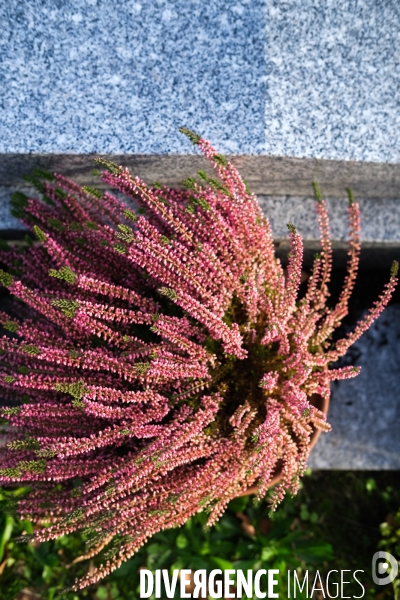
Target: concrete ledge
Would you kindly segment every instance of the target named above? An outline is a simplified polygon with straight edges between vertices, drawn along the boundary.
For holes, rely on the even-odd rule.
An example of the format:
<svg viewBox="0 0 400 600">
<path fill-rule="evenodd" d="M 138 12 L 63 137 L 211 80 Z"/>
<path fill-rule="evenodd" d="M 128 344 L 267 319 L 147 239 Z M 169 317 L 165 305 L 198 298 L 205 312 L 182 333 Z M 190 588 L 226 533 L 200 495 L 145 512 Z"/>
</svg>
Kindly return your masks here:
<svg viewBox="0 0 400 600">
<path fill-rule="evenodd" d="M 265 214 L 269 217 L 276 242 L 277 254 L 284 259 L 288 251 L 286 224 L 290 221 L 294 223 L 304 238 L 306 266 L 312 263 L 312 255 L 319 250 L 319 235 L 311 184 L 314 179 L 318 180 L 327 200 L 330 216 L 332 238 L 338 267 L 343 266 L 347 259 L 347 238 L 348 232 L 346 187 L 351 187 L 361 209 L 362 235 L 362 268 L 389 268 L 392 260 L 399 257 L 400 235 L 400 165 L 343 161 L 260 156 L 229 156 L 231 160 L 257 196 Z M 35 191 L 23 182 L 23 175 L 38 167 L 61 173 L 84 185 L 99 185 L 99 180 L 91 175 L 95 155 L 27 155 L 8 154 L 0 156 L 0 234 L 8 239 L 21 239 L 23 225 L 9 214 L 9 202 L 12 192 L 17 189 L 35 196 Z M 211 174 L 212 168 L 204 157 L 197 155 L 143 155 L 137 156 L 103 155 L 107 158 L 129 168 L 132 174 L 136 174 L 149 183 L 158 181 L 171 187 L 180 187 L 182 180 L 195 174 L 202 167 Z"/>
<path fill-rule="evenodd" d="M 313 158 L 295 158 L 278 156 L 228 155 L 229 159 L 248 183 L 252 191 L 258 195 L 303 196 L 310 195 L 312 181 L 317 179 L 326 197 L 343 198 L 346 187 L 351 187 L 356 198 L 371 198 L 400 199 L 400 164 L 365 162 L 342 160 L 325 160 Z M 179 187 L 182 180 L 190 176 L 194 176 L 200 168 L 212 173 L 212 169 L 205 158 L 197 154 L 152 154 L 130 155 L 108 154 L 26 154 L 4 153 L 0 155 L 0 186 L 22 185 L 22 176 L 37 166 L 55 172 L 60 172 L 82 184 L 90 184 L 96 180 L 89 174 L 96 165 L 92 160 L 97 156 L 101 156 L 129 168 L 132 174 L 140 176 L 146 182 L 158 181 L 171 187 Z"/>
</svg>

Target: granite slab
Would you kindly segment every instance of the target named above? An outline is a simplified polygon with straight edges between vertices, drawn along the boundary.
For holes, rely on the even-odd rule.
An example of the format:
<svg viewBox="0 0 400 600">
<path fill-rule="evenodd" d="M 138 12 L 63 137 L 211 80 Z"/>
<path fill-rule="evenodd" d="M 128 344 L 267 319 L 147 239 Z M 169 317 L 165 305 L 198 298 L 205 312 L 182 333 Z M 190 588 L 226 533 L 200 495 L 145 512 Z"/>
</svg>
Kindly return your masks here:
<svg viewBox="0 0 400 600">
<path fill-rule="evenodd" d="M 319 238 L 319 232 L 314 200 L 311 196 L 259 195 L 258 199 L 265 215 L 269 217 L 274 237 L 281 242 L 288 236 L 287 223 L 292 222 L 305 240 L 317 242 Z M 393 243 L 400 244 L 400 200 L 391 198 L 359 198 L 362 228 L 362 242 L 373 242 L 381 245 Z M 326 197 L 330 218 L 331 239 L 335 242 L 342 242 L 348 239 L 347 198 L 342 196 L 341 198 Z M 12 192 L 18 190 L 36 198 L 36 193 L 33 188 L 26 185 L 0 186 L 0 231 L 23 229 L 23 225 L 9 213 L 9 204 Z M 92 178 L 89 183 L 94 183 Z"/>
<path fill-rule="evenodd" d="M 309 467 L 319 469 L 400 469 L 400 303 L 388 307 L 372 326 L 350 350 L 342 364 L 361 365 L 361 374 L 354 379 L 332 383 L 332 393 L 328 419 L 332 426 L 332 432 L 322 434 L 310 457 Z"/>
<path fill-rule="evenodd" d="M 0 71 L 1 89 L 0 112 L 0 153 L 80 153 L 145 154 L 194 153 L 177 128 L 184 125 L 199 131 L 225 153 L 340 159 L 400 163 L 400 65 L 398 58 L 400 48 L 399 5 L 397 1 L 353 0 L 311 0 L 278 2 L 274 0 L 224 0 L 208 3 L 199 0 L 167 2 L 163 0 L 31 0 L 23 3 L 13 0 L 0 4 Z"/>
</svg>

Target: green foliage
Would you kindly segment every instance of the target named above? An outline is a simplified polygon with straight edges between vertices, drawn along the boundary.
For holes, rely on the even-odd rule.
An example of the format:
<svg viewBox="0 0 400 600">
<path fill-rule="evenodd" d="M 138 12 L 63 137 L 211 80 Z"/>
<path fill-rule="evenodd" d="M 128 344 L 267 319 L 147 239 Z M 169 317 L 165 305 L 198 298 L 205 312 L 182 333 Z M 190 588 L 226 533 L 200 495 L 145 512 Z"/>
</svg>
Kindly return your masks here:
<svg viewBox="0 0 400 600">
<path fill-rule="evenodd" d="M 348 197 L 349 205 L 355 204 L 354 203 L 354 196 L 352 191 L 351 188 L 347 187 L 346 190 Z"/>
<path fill-rule="evenodd" d="M 136 363 L 134 366 L 134 370 L 137 374 L 141 375 L 145 375 L 147 371 L 151 368 L 151 364 L 147 362 L 143 362 L 141 363 Z"/>
<path fill-rule="evenodd" d="M 193 178 L 190 177 L 185 180 L 182 180 L 182 185 L 188 189 L 192 190 L 193 191 L 197 191 L 196 184 L 196 182 L 194 178 Z"/>
<path fill-rule="evenodd" d="M 0 282 L 3 286 L 8 288 L 12 285 L 13 279 L 12 275 L 8 273 L 1 269 L 0 270 Z"/>
<path fill-rule="evenodd" d="M 24 237 L 24 241 L 25 243 L 28 247 L 32 247 L 34 245 L 34 241 L 33 240 L 29 235 L 25 235 Z"/>
<path fill-rule="evenodd" d="M 28 204 L 28 197 L 23 193 L 19 191 L 15 191 L 11 196 L 10 204 L 11 208 L 11 214 L 17 218 L 23 218 L 25 214 L 25 209 Z"/>
<path fill-rule="evenodd" d="M 103 197 L 103 192 L 102 192 L 96 188 L 91 187 L 87 186 L 82 186 L 82 188 L 87 194 L 91 195 L 100 199 Z"/>
<path fill-rule="evenodd" d="M 66 199 L 68 194 L 64 190 L 60 188 L 56 188 L 54 193 L 62 200 Z"/>
<path fill-rule="evenodd" d="M 90 221 L 87 221 L 86 220 L 85 225 L 88 229 L 94 230 L 98 230 L 99 228 L 98 224 L 94 222 Z"/>
<path fill-rule="evenodd" d="M 50 226 L 59 231 L 63 231 L 65 228 L 63 224 L 59 219 L 53 218 L 49 218 L 48 221 L 47 221 Z"/>
<path fill-rule="evenodd" d="M 32 437 L 28 437 L 23 440 L 16 440 L 7 444 L 7 448 L 14 450 L 35 450 L 40 449 L 40 444 L 37 439 Z"/>
<path fill-rule="evenodd" d="M 23 176 L 23 179 L 28 183 L 29 183 L 42 194 L 45 192 L 45 186 L 42 181 L 32 173 L 33 174 L 27 174 Z"/>
<path fill-rule="evenodd" d="M 87 389 L 83 381 L 77 381 L 79 382 L 67 383 L 56 383 L 53 388 L 57 391 L 63 392 L 71 395 L 76 400 L 81 400 L 86 393 Z"/>
<path fill-rule="evenodd" d="M 45 243 L 47 238 L 45 233 L 36 225 L 33 228 L 33 230 L 38 240 L 39 241 Z"/>
<path fill-rule="evenodd" d="M 74 300 L 66 299 L 56 299 L 51 301 L 51 304 L 61 310 L 62 314 L 69 318 L 74 318 L 76 310 L 79 308 L 79 302 Z"/>
<path fill-rule="evenodd" d="M 247 181 L 243 179 L 243 183 L 245 184 L 245 189 L 247 194 L 250 195 L 251 195 L 251 191 Z M 257 220 L 258 224 L 261 224 L 261 220 L 257 217 Z"/>
<path fill-rule="evenodd" d="M 184 127 L 180 127 L 179 130 L 182 134 L 186 135 L 189 139 L 194 145 L 197 145 L 201 139 L 201 136 L 197 134 L 189 129 Z"/>
<path fill-rule="evenodd" d="M 18 415 L 20 411 L 20 407 L 8 407 L 3 409 L 2 410 L 2 414 L 8 416 Z M 13 377 L 13 381 L 15 380 Z M 3 379 L 5 379 L 4 377 Z"/>
<path fill-rule="evenodd" d="M 41 353 L 38 347 L 34 345 L 27 345 L 22 347 L 21 346 L 22 351 L 28 354 L 34 356 L 36 356 Z"/>
<path fill-rule="evenodd" d="M 5 329 L 13 333 L 15 333 L 17 332 L 19 328 L 19 324 L 13 321 L 7 320 L 3 325 L 4 329 Z"/>
<path fill-rule="evenodd" d="M 129 209 L 125 209 L 123 212 L 124 216 L 129 220 L 133 222 L 134 222 L 138 219 L 137 215 L 130 210 Z"/>
<path fill-rule="evenodd" d="M 120 168 L 117 164 L 110 161 L 106 159 L 99 157 L 98 157 L 94 159 L 94 161 L 103 166 L 112 174 L 117 175 L 120 173 Z"/>
<path fill-rule="evenodd" d="M 44 459 L 39 459 L 37 460 L 23 461 L 19 462 L 17 468 L 21 471 L 27 471 L 39 474 L 44 473 L 46 468 L 46 460 Z"/>
<path fill-rule="evenodd" d="M 2 251 L 6 251 L 10 250 L 10 247 L 7 241 L 0 238 L 0 250 Z"/>
<path fill-rule="evenodd" d="M 177 295 L 176 291 L 171 288 L 166 287 L 162 287 L 158 289 L 158 292 L 162 295 L 168 298 L 173 301 L 175 301 L 177 297 Z"/>
<path fill-rule="evenodd" d="M 304 478 L 303 487 L 296 498 L 286 497 L 271 521 L 268 515 L 268 505 L 263 501 L 255 508 L 250 497 L 234 499 L 217 525 L 206 533 L 203 528 L 206 518 L 205 512 L 198 514 L 181 527 L 156 534 L 137 554 L 99 584 L 77 593 L 65 592 L 64 600 L 99 599 L 132 600 L 139 599 L 139 569 L 208 569 L 279 569 L 279 592 L 282 599 L 288 597 L 286 571 L 296 569 L 302 580 L 307 569 L 311 576 L 318 569 L 323 579 L 330 569 L 363 569 L 361 580 L 366 588 L 365 600 L 385 600 L 393 598 L 392 585 L 378 589 L 374 588 L 371 575 L 371 559 L 378 546 L 399 557 L 400 527 L 398 473 L 382 473 L 320 472 Z M 19 488 L 12 491 L 0 490 L 0 564 L 5 563 L 0 578 L 1 599 L 15 600 L 23 587 L 43 600 L 61 600 L 61 590 L 70 586 L 77 576 L 83 576 L 87 571 L 87 563 L 78 563 L 67 569 L 74 558 L 84 553 L 87 533 L 73 534 L 40 545 L 31 540 L 34 525 L 9 514 L 17 497 L 23 496 L 27 488 Z M 344 589 L 349 597 L 360 595 L 360 588 L 357 584 L 353 591 L 349 585 Z M 17 544 L 14 539 L 21 535 L 25 542 Z M 84 519 L 82 509 L 73 517 Z M 386 518 L 384 523 L 379 529 L 380 521 Z M 179 498 L 171 498 L 172 505 Z M 297 593 L 298 598 L 305 597 Z"/>
<path fill-rule="evenodd" d="M 382 538 L 379 544 L 379 548 L 382 549 L 396 557 L 399 562 L 399 572 L 400 570 L 400 508 L 395 515 L 393 512 L 388 514 L 385 521 L 380 525 L 380 529 Z M 400 600 L 400 578 L 399 576 L 392 582 L 395 600 Z M 388 491 L 389 494 L 394 491 L 392 487 Z"/>
<path fill-rule="evenodd" d="M 132 229 L 126 225 L 120 224 L 119 223 L 118 228 L 121 232 L 117 234 L 117 237 L 126 243 L 130 243 L 134 241 L 134 235 Z"/>
<path fill-rule="evenodd" d="M 321 203 L 323 198 L 322 195 L 322 193 L 318 182 L 317 181 L 313 181 L 312 183 L 314 195 L 314 198 L 316 202 Z"/>
<path fill-rule="evenodd" d="M 40 168 L 37 168 L 33 169 L 32 174 L 37 177 L 40 178 L 44 179 L 50 182 L 54 181 L 55 177 L 52 173 Z"/>
<path fill-rule="evenodd" d="M 127 249 L 125 245 L 123 244 L 118 243 L 113 246 L 114 250 L 121 254 L 125 254 L 127 253 Z"/>
<path fill-rule="evenodd" d="M 50 269 L 49 271 L 49 275 L 56 278 L 63 280 L 72 285 L 74 284 L 76 280 L 76 276 L 74 272 L 67 266 L 65 266 L 58 270 L 54 269 Z"/>
<path fill-rule="evenodd" d="M 85 229 L 84 228 L 82 224 L 75 221 L 73 221 L 68 224 L 68 229 L 71 231 L 77 232 L 81 232 Z M 61 223 L 61 227 L 62 226 L 64 230 L 64 228 Z"/>
<path fill-rule="evenodd" d="M 220 154 L 216 154 L 215 156 L 214 154 L 213 160 L 218 164 L 222 166 L 226 167 L 228 166 L 228 162 L 226 158 L 222 155 Z"/>
</svg>

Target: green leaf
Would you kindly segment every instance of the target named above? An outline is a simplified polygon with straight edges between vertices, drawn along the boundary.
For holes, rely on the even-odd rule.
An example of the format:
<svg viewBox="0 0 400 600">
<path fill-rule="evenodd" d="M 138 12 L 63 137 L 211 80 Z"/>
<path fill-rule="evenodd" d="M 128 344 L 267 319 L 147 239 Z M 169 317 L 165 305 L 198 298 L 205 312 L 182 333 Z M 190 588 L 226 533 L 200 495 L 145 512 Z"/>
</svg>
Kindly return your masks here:
<svg viewBox="0 0 400 600">
<path fill-rule="evenodd" d="M 54 174 L 43 169 L 39 168 L 34 168 L 32 172 L 32 174 L 39 178 L 41 178 L 51 182 L 55 180 Z"/>
<path fill-rule="evenodd" d="M 314 198 L 316 202 L 321 203 L 323 199 L 320 187 L 317 181 L 313 181 L 312 183 L 314 194 Z"/>
<path fill-rule="evenodd" d="M 10 539 L 13 531 L 14 525 L 14 519 L 9 515 L 5 515 L 5 521 L 3 529 L 0 535 L 0 563 L 2 562 L 4 554 L 5 547 L 7 543 Z"/>
<path fill-rule="evenodd" d="M 77 301 L 66 299 L 56 299 L 51 301 L 51 304 L 61 310 L 62 314 L 69 318 L 74 318 L 76 310 L 79 308 L 79 302 Z"/>
<path fill-rule="evenodd" d="M 76 274 L 67 266 L 65 266 L 58 270 L 54 269 L 50 269 L 49 271 L 49 275 L 58 279 L 63 280 L 72 285 L 75 283 L 76 279 Z"/>
<path fill-rule="evenodd" d="M 249 503 L 249 497 L 247 496 L 242 496 L 244 497 L 239 497 L 234 499 L 230 502 L 228 506 L 228 510 L 229 510 L 236 513 L 239 512 L 244 512 Z"/>
<path fill-rule="evenodd" d="M 114 250 L 121 254 L 126 254 L 127 252 L 127 248 L 122 244 L 121 244 L 118 243 L 113 246 Z"/>
<path fill-rule="evenodd" d="M 54 384 L 54 390 L 59 391 L 70 394 L 77 400 L 81 400 L 87 392 L 87 387 L 84 381 L 81 380 L 76 382 L 70 383 L 58 383 Z"/>
<path fill-rule="evenodd" d="M 138 219 L 137 215 L 130 210 L 128 209 L 127 209 L 123 211 L 123 215 L 129 220 L 133 222 L 134 222 Z"/>
<path fill-rule="evenodd" d="M 111 174 L 118 175 L 120 172 L 120 167 L 115 163 L 106 159 L 99 157 L 98 157 L 93 160 L 106 168 Z"/>
<path fill-rule="evenodd" d="M 94 222 L 90 221 L 87 221 L 86 220 L 85 225 L 88 229 L 94 230 L 98 230 L 99 228 L 98 224 Z"/>
<path fill-rule="evenodd" d="M 182 134 L 186 135 L 189 139 L 194 145 L 198 144 L 201 139 L 202 139 L 200 135 L 197 134 L 189 129 L 184 127 L 180 127 L 179 130 Z"/>
<path fill-rule="evenodd" d="M 96 598 L 98 598 L 98 600 L 107 600 L 109 597 L 109 593 L 107 587 L 103 586 L 99 586 L 96 590 Z"/>
<path fill-rule="evenodd" d="M 34 356 L 38 355 L 40 352 L 39 348 L 37 346 L 31 345 L 27 345 L 22 347 L 21 346 L 21 350 L 26 353 L 31 355 Z"/>
<path fill-rule="evenodd" d="M 188 546 L 188 542 L 187 538 L 183 534 L 179 534 L 176 539 L 176 545 L 179 549 L 183 549 L 187 547 Z"/>
<path fill-rule="evenodd" d="M 46 240 L 47 238 L 45 233 L 36 225 L 34 225 L 33 230 L 37 238 L 40 242 L 46 242 Z"/>
<path fill-rule="evenodd" d="M 234 568 L 232 562 L 220 557 L 217 557 L 213 556 L 209 558 L 210 562 L 214 564 L 215 566 L 224 571 L 225 570 L 229 570 Z"/>
<path fill-rule="evenodd" d="M 102 192 L 96 188 L 91 187 L 87 186 L 82 186 L 82 190 L 86 192 L 88 194 L 100 199 L 103 197 L 103 192 Z"/>
<path fill-rule="evenodd" d="M 176 291 L 171 288 L 166 287 L 162 287 L 158 289 L 158 291 L 161 295 L 165 296 L 171 300 L 174 301 L 177 299 L 177 295 Z"/>
<path fill-rule="evenodd" d="M 60 231 L 64 231 L 65 228 L 63 224 L 59 219 L 53 218 L 49 218 L 48 221 L 47 221 L 50 226 Z"/>
<path fill-rule="evenodd" d="M 218 164 L 222 166 L 227 167 L 229 163 L 228 162 L 226 158 L 222 155 L 221 154 L 217 154 L 213 156 L 213 160 Z"/>
<path fill-rule="evenodd" d="M 346 190 L 348 197 L 349 204 L 350 206 L 354 204 L 354 198 L 353 193 L 351 189 L 352 188 L 347 187 Z"/>
<path fill-rule="evenodd" d="M 16 191 L 11 195 L 11 199 L 10 203 L 13 208 L 25 209 L 28 205 L 28 196 L 22 192 L 18 191 Z"/>
<path fill-rule="evenodd" d="M 0 270 L 0 282 L 3 286 L 8 288 L 12 285 L 13 279 L 12 275 L 8 273 L 1 269 Z"/>
<path fill-rule="evenodd" d="M 4 328 L 9 331 L 13 333 L 17 332 L 19 328 L 19 324 L 13 321 L 9 321 L 8 319 L 3 325 Z"/>
</svg>

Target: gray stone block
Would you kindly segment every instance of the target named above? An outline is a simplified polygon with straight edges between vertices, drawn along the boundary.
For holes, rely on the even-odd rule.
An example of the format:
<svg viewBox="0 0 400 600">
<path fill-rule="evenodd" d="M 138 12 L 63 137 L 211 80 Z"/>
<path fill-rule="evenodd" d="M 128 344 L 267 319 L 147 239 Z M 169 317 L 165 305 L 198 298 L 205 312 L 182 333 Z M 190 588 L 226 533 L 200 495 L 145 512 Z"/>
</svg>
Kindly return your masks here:
<svg viewBox="0 0 400 600">
<path fill-rule="evenodd" d="M 387 162 L 400 162 L 400 123 L 399 119 L 400 75 L 398 56 L 400 48 L 399 5 L 395 0 L 380 2 L 365 0 L 326 2 L 315 0 L 276 2 L 272 0 L 242 0 L 208 3 L 198 0 L 169 2 L 141 0 L 30 0 L 24 3 L 12 0 L 0 6 L 0 77 L 2 84 L 0 115 L 0 153 L 81 153 L 100 152 L 119 154 L 192 153 L 185 139 L 177 131 L 184 124 L 207 136 L 222 152 L 233 154 L 259 154 Z"/>
<path fill-rule="evenodd" d="M 400 305 L 396 304 L 389 307 L 351 349 L 354 364 L 362 366 L 360 375 L 354 379 L 333 383 L 331 401 L 328 419 L 332 426 L 332 431 L 321 436 L 310 457 L 309 467 L 320 469 L 400 469 Z"/>
</svg>

